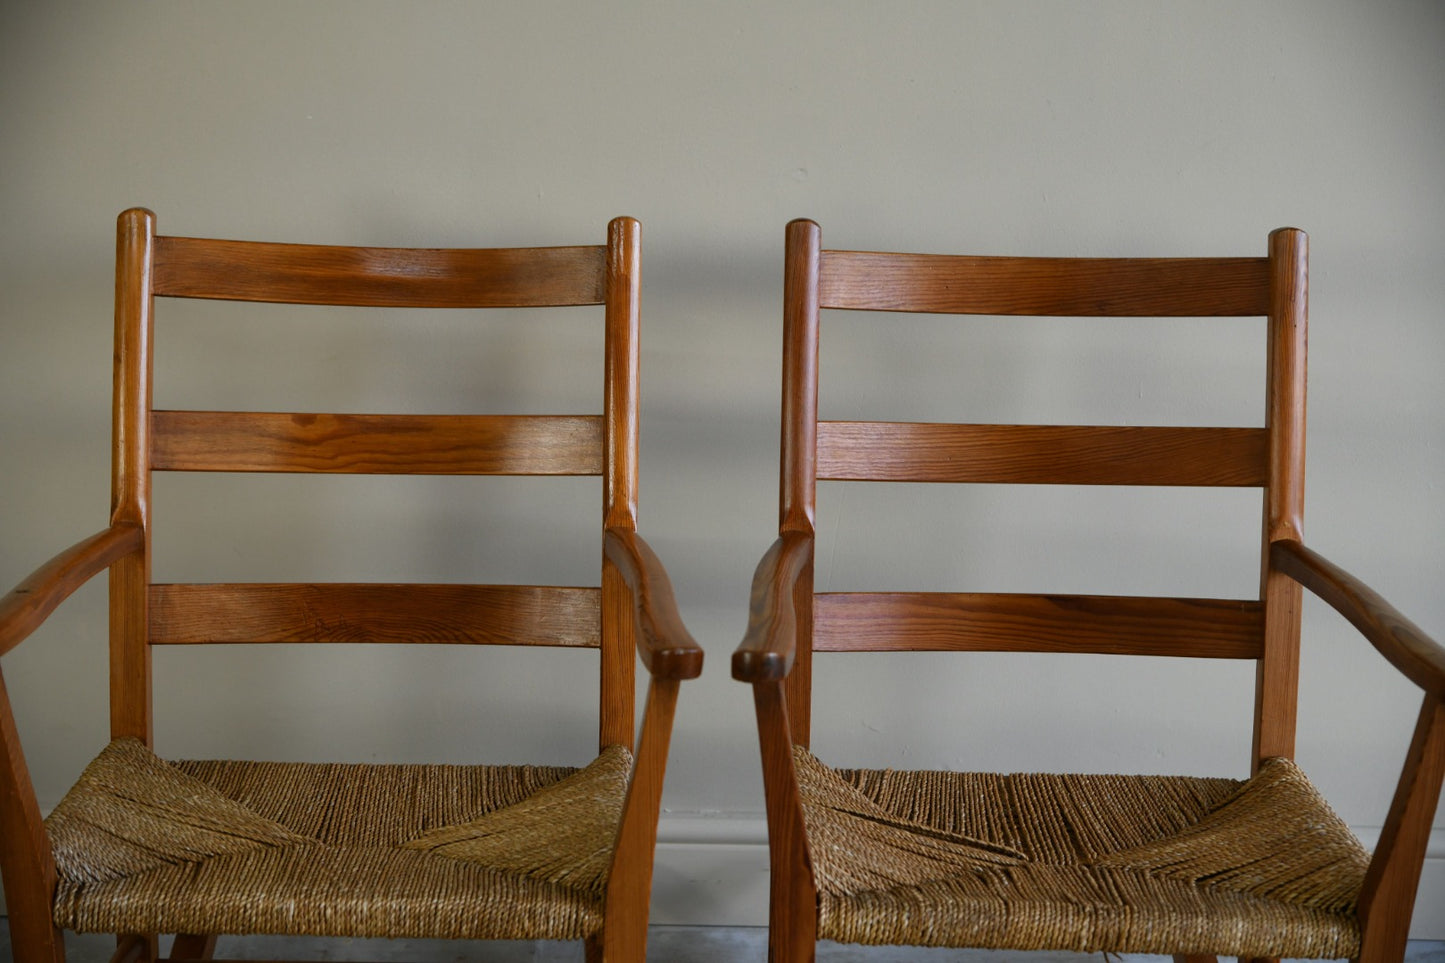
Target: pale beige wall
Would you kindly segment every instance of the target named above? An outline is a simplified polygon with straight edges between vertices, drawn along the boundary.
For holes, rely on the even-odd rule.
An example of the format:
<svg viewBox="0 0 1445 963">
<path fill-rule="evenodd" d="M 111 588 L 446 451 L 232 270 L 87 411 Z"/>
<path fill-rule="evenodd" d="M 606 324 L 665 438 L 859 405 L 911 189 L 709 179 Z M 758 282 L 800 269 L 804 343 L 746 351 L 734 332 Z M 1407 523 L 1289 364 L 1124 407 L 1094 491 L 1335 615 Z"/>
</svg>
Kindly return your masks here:
<svg viewBox="0 0 1445 963">
<path fill-rule="evenodd" d="M 667 793 L 672 813 L 754 814 L 762 807 L 749 693 L 727 677 L 727 656 L 744 626 L 748 577 L 774 526 L 782 224 L 795 215 L 817 218 L 830 246 L 1062 255 L 1262 253 L 1267 230 L 1292 223 L 1313 234 L 1308 531 L 1315 545 L 1369 579 L 1437 636 L 1444 636 L 1445 296 L 1445 8 L 1433 3 L 305 3 L 73 3 L 0 6 L 0 584 L 106 521 L 112 222 L 126 205 L 153 207 L 163 232 L 390 246 L 598 241 L 608 216 L 630 213 L 644 222 L 642 527 L 671 567 L 683 612 L 710 654 L 705 678 L 685 690 Z M 821 667 L 819 750 L 839 762 L 1241 773 L 1248 757 L 1249 669 L 1235 665 L 918 655 Z M 458 760 L 507 753 L 509 727 L 536 757 L 580 760 L 592 706 L 543 708 L 550 688 L 590 701 L 569 654 L 359 651 L 311 653 L 163 652 L 156 657 L 158 744 L 165 753 Z M 1256 496 L 853 488 L 822 491 L 820 577 L 827 586 L 1249 593 Z M 177 578 L 487 579 L 520 554 L 527 579 L 587 580 L 596 548 L 566 528 L 595 520 L 596 489 L 557 482 L 541 504 L 511 483 L 344 479 L 332 498 L 313 479 L 275 478 L 204 486 L 166 478 L 157 493 L 158 575 Z M 894 322 L 878 335 L 842 319 L 829 327 L 824 356 L 859 385 L 824 384 L 825 415 L 1052 421 L 1081 404 L 1088 420 L 1258 423 L 1260 326 L 1120 323 L 1092 342 L 1075 325 Z M 573 351 L 550 363 L 515 330 L 472 347 L 464 321 L 344 327 L 325 314 L 269 313 L 251 343 L 221 309 L 162 345 L 161 403 L 306 406 L 325 389 L 354 410 L 478 408 L 515 390 L 525 411 L 593 403 L 594 368 Z M 1354 826 L 1378 826 L 1414 709 L 1414 695 L 1336 621 L 1308 610 L 1299 757 Z M 88 589 L 4 666 L 43 803 L 49 807 L 106 737 L 103 586 Z M 222 514 L 243 494 L 266 504 L 227 527 Z M 541 548 L 578 546 L 582 560 L 550 567 Z M 571 331 L 595 335 L 569 316 L 546 328 L 544 343 Z M 198 351 L 220 344 L 225 364 L 201 367 Z"/>
</svg>

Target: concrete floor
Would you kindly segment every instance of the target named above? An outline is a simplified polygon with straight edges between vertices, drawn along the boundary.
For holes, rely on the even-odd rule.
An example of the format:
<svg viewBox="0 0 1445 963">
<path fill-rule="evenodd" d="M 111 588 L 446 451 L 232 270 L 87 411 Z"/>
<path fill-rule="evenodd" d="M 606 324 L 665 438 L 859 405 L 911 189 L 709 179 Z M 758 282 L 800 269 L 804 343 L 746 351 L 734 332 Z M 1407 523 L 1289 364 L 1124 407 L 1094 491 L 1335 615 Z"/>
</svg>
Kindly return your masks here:
<svg viewBox="0 0 1445 963">
<path fill-rule="evenodd" d="M 581 943 L 338 940 L 235 937 L 221 939 L 217 956 L 259 959 L 291 958 L 324 961 L 350 961 L 434 963 L 582 963 Z M 654 927 L 649 934 L 649 959 L 663 963 L 716 963 L 766 960 L 766 931 L 758 928 L 728 927 Z M 1105 963 L 1104 957 L 1076 954 L 875 947 L 822 943 L 816 956 L 819 963 L 1056 963 Z M 68 963 L 106 963 L 115 945 L 110 937 L 67 935 Z M 1445 942 L 1411 942 L 1406 954 L 1406 963 L 1445 963 Z M 8 922 L 0 918 L 0 959 L 11 959 Z M 1120 957 L 1123 962 L 1165 961 L 1167 957 Z"/>
</svg>

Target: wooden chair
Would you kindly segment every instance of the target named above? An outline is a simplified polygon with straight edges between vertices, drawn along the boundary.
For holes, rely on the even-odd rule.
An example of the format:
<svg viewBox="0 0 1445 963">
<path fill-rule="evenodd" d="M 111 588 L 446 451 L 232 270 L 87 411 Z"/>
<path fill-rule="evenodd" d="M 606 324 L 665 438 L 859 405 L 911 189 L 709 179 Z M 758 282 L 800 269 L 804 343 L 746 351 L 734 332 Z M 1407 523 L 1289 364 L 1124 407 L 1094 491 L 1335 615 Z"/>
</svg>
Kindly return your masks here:
<svg viewBox="0 0 1445 963">
<path fill-rule="evenodd" d="M 170 959 L 210 959 L 217 932 L 376 937 L 585 940 L 588 960 L 643 960 L 660 793 L 679 681 L 699 675 L 703 655 L 680 621 L 662 565 L 636 532 L 640 225 L 627 217 L 610 222 L 606 245 L 523 249 L 426 250 L 312 246 L 158 236 L 153 214 L 136 208 L 119 217 L 115 360 L 113 510 L 109 527 L 54 557 L 0 602 L 0 654 L 15 647 L 85 580 L 110 569 L 111 742 L 43 823 L 7 702 L 0 690 L 0 858 L 17 960 L 63 960 L 62 929 L 120 934 L 116 961 L 155 959 L 159 933 L 177 933 Z M 547 766 L 349 765 L 162 761 L 152 753 L 151 656 L 154 645 L 283 642 L 465 642 L 597 649 L 601 679 L 599 756 L 582 769 Z M 599 586 L 288 584 L 156 584 L 150 580 L 153 471 L 289 472 L 490 475 L 601 475 L 604 492 Z M 155 410 L 152 406 L 152 316 L 155 297 L 367 306 L 462 308 L 604 305 L 603 414 L 575 416 L 377 415 Z M 652 676 L 634 757 L 634 649 Z"/>
<path fill-rule="evenodd" d="M 816 223 L 790 223 L 786 240 L 780 536 L 756 569 L 748 633 L 733 657 L 733 675 L 753 685 L 761 746 L 771 853 L 771 960 L 813 960 L 815 940 L 1052 950 L 1169 953 L 1181 958 L 1352 957 L 1367 961 L 1400 960 L 1445 763 L 1445 651 L 1361 583 L 1302 544 L 1307 237 L 1293 228 L 1271 233 L 1266 257 L 1187 259 L 1083 259 L 960 257 L 822 250 Z M 1245 659 L 1257 665 L 1252 778 L 1246 781 L 1173 777 L 987 774 L 830 769 L 809 753 L 812 653 L 868 650 L 1076 652 Z M 1259 596 L 1240 600 L 1002 594 L 814 593 L 815 492 L 817 479 L 1021 484 L 1246 486 L 1264 489 L 1264 530 Z M 819 422 L 817 409 L 819 313 L 822 308 L 955 314 L 1067 316 L 1264 316 L 1268 333 L 1265 428 L 1195 428 Z M 1417 727 L 1377 849 L 1368 855 L 1290 760 L 1293 753 L 1302 585 L 1340 611 L 1385 658 L 1425 693 Z"/>
</svg>

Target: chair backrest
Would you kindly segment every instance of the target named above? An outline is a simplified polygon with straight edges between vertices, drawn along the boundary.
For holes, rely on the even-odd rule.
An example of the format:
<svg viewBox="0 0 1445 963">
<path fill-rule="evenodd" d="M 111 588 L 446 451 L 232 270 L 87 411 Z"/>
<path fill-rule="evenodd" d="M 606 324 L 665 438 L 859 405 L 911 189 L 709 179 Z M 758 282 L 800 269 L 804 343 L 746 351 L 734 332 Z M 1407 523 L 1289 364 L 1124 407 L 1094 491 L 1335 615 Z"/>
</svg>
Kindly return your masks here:
<svg viewBox="0 0 1445 963">
<path fill-rule="evenodd" d="M 601 649 L 600 744 L 632 745 L 635 658 L 631 612 L 620 577 L 605 558 L 597 586 L 288 584 L 154 584 L 151 580 L 150 502 L 154 471 L 285 472 L 485 475 L 601 475 L 604 491 L 603 527 L 635 531 L 637 484 L 640 228 L 630 217 L 610 222 L 606 244 L 570 247 L 483 249 L 393 249 L 268 243 L 159 236 L 152 212 L 133 208 L 118 221 L 112 521 L 139 524 L 145 531 L 145 550 L 116 563 L 111 574 L 111 734 L 151 741 L 151 646 L 191 643 L 346 642 L 500 643 Z M 153 310 L 155 297 L 404 308 L 507 308 L 602 305 L 605 323 L 602 413 L 573 415 L 401 415 L 154 410 L 152 403 Z"/>
<path fill-rule="evenodd" d="M 1269 542 L 1300 538 L 1303 501 L 1307 239 L 1301 231 L 1283 228 L 1270 234 L 1267 256 L 1238 258 L 1055 258 L 955 256 L 823 250 L 818 224 L 801 219 L 788 225 L 786 243 L 781 532 L 813 535 L 817 480 L 985 483 L 1258 487 L 1264 491 L 1264 532 L 1259 596 L 1246 599 L 1222 599 L 963 593 L 812 593 L 812 571 L 806 571 L 796 603 L 799 641 L 787 692 L 793 739 L 809 744 L 812 651 L 921 650 L 1082 652 L 1247 659 L 1258 663 L 1254 758 L 1293 755 L 1300 597 L 1298 585 L 1269 569 Z M 820 309 L 1015 316 L 1164 317 L 1260 316 L 1267 319 L 1266 406 L 1263 428 L 967 424 L 818 421 L 818 362 Z"/>
</svg>

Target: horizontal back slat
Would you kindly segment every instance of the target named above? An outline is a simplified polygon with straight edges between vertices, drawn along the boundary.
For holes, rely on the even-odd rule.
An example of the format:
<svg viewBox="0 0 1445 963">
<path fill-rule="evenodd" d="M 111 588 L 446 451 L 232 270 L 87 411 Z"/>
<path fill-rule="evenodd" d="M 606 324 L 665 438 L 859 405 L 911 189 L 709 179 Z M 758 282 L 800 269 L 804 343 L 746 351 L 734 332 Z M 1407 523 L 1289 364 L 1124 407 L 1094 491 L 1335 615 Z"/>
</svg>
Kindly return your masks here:
<svg viewBox="0 0 1445 963">
<path fill-rule="evenodd" d="M 875 422 L 818 422 L 817 478 L 828 480 L 848 480 L 1103 485 L 1262 486 L 1267 482 L 1268 435 L 1264 428 L 1102 426 L 970 425 Z"/>
<path fill-rule="evenodd" d="M 819 305 L 825 308 L 994 315 L 1151 317 L 1265 316 L 1269 305 L 1268 261 L 1263 258 L 1081 258 L 1077 259 L 950 256 L 825 250 L 820 258 Z"/>
<path fill-rule="evenodd" d="M 157 236 L 152 290 L 159 296 L 290 303 L 391 307 L 442 307 L 465 308 L 551 306 L 601 304 L 604 294 L 606 249 L 602 245 L 522 249 L 405 249 L 286 244 Z"/>
<path fill-rule="evenodd" d="M 434 474 L 597 475 L 603 467 L 603 419 L 599 416 L 372 415 L 188 411 L 152 411 L 151 420 L 152 468 L 159 470 L 208 471 Z"/>
<path fill-rule="evenodd" d="M 332 584 L 155 584 L 150 587 L 149 632 L 152 644 L 324 642 L 521 644 L 525 645 L 599 647 L 600 590 L 596 588 L 430 584 Z"/>
<path fill-rule="evenodd" d="M 1255 601 L 1134 597 L 939 593 L 823 593 L 814 599 L 814 649 L 820 651 L 940 651 L 945 650 L 1067 652 L 1249 659 L 1258 658 L 1262 650 L 1263 606 Z"/>
</svg>

